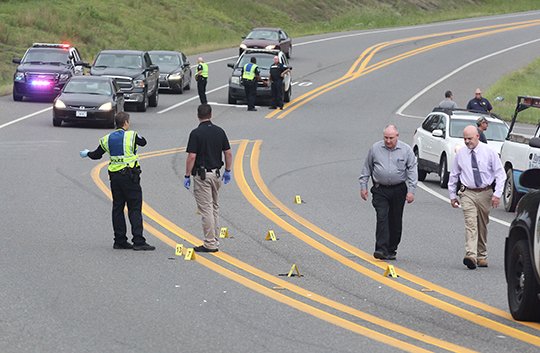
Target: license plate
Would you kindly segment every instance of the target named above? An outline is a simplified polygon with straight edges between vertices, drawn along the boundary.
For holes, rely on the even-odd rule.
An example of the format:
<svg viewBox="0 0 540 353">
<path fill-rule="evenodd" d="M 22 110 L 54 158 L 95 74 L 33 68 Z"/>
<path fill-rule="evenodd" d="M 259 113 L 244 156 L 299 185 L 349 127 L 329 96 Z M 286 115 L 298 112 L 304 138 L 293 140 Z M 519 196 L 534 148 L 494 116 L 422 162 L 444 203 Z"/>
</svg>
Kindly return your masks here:
<svg viewBox="0 0 540 353">
<path fill-rule="evenodd" d="M 87 117 L 87 111 L 76 111 L 76 117 Z"/>
</svg>

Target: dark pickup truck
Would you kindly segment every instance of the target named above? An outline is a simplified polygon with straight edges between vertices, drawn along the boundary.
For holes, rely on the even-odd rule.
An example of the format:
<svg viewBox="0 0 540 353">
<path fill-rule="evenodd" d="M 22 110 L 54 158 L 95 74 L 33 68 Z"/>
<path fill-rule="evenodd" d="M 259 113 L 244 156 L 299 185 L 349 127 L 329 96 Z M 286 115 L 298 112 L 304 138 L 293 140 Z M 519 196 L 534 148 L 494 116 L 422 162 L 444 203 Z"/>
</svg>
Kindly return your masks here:
<svg viewBox="0 0 540 353">
<path fill-rule="evenodd" d="M 124 95 L 125 104 L 135 104 L 138 111 L 145 112 L 148 106 L 155 107 L 158 105 L 159 85 L 159 70 L 158 66 L 153 64 L 147 51 L 127 50 L 103 50 L 97 56 L 90 70 L 91 75 L 111 77 L 115 79 Z"/>
</svg>

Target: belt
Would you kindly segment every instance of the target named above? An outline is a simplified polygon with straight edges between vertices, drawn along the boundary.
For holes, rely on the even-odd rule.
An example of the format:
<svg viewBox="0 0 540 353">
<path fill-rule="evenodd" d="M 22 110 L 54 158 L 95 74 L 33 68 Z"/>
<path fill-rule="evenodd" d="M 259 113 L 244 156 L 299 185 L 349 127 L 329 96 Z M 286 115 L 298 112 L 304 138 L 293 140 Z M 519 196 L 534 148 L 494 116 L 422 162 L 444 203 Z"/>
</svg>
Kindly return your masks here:
<svg viewBox="0 0 540 353">
<path fill-rule="evenodd" d="M 401 186 L 405 184 L 405 182 L 401 182 L 401 183 L 390 185 L 385 185 L 378 183 L 374 183 L 374 187 L 377 188 L 391 188 Z"/>
<path fill-rule="evenodd" d="M 486 191 L 492 189 L 492 186 L 488 186 L 481 188 L 470 188 L 465 186 L 465 189 L 468 190 L 475 192 L 479 192 Z"/>
</svg>

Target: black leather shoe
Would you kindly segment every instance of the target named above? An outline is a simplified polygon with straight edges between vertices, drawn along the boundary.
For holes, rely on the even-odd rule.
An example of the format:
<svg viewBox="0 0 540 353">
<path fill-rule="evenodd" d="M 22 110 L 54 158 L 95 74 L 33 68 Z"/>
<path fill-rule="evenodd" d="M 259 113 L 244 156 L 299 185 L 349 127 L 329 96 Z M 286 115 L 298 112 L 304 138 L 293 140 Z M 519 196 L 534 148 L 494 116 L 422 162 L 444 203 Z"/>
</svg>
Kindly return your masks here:
<svg viewBox="0 0 540 353">
<path fill-rule="evenodd" d="M 246 110 L 251 111 L 257 111 L 257 109 L 255 108 L 249 108 Z"/>
<path fill-rule="evenodd" d="M 383 252 L 379 251 L 375 251 L 373 254 L 373 255 L 376 259 L 385 260 L 387 259 L 387 257 Z"/>
<path fill-rule="evenodd" d="M 220 251 L 216 248 L 217 249 L 211 249 L 207 248 L 202 245 L 194 248 L 194 251 L 197 252 L 206 252 L 211 253 Z"/>
<path fill-rule="evenodd" d="M 133 250 L 138 251 L 151 251 L 155 250 L 155 247 L 150 245 L 146 243 L 142 243 L 144 244 L 134 244 L 133 246 Z"/>
<path fill-rule="evenodd" d="M 270 106 L 269 109 L 276 109 L 276 106 Z"/>
<path fill-rule="evenodd" d="M 396 260 L 396 254 L 397 256 L 396 252 L 393 252 L 387 255 L 387 260 Z"/>
<path fill-rule="evenodd" d="M 133 249 L 133 245 L 132 244 L 128 242 L 122 243 L 116 243 L 116 241 L 113 245 L 113 249 Z"/>
</svg>

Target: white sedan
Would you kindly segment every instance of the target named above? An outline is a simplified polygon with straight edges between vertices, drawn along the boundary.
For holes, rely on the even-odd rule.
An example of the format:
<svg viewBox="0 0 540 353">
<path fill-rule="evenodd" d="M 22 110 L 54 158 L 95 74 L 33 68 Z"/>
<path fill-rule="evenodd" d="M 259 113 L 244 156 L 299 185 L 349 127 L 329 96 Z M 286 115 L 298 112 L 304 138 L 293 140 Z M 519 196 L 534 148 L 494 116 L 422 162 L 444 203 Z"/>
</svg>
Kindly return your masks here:
<svg viewBox="0 0 540 353">
<path fill-rule="evenodd" d="M 413 149 L 418 161 L 418 177 L 419 181 L 424 181 L 428 173 L 437 173 L 440 179 L 439 183 L 442 188 L 446 188 L 448 183 L 449 175 L 449 171 L 453 163 L 455 154 L 460 148 L 465 146 L 463 139 L 463 131 L 466 126 L 471 125 L 476 126 L 476 121 L 481 117 L 485 117 L 488 121 L 488 128 L 484 133 L 488 141 L 487 145 L 500 155 L 501 146 L 508 133 L 508 125 L 503 121 L 492 114 L 472 112 L 464 110 L 452 110 L 435 108 L 426 118 L 420 127 L 415 131 L 413 141 Z"/>
</svg>

